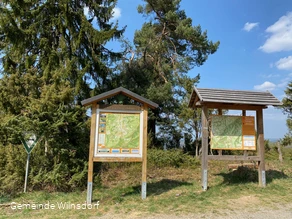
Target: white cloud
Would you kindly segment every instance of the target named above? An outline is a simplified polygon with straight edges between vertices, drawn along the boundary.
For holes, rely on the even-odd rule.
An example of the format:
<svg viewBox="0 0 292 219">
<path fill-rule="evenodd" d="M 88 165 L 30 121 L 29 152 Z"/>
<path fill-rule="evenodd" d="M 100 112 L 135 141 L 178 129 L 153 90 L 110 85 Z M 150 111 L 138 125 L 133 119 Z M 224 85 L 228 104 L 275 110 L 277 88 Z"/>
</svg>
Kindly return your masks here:
<svg viewBox="0 0 292 219">
<path fill-rule="evenodd" d="M 254 23 L 250 23 L 249 22 L 245 23 L 245 24 L 243 28 L 243 30 L 247 31 L 248 32 L 249 32 L 254 28 L 258 26 L 260 24 L 258 22 Z"/>
<path fill-rule="evenodd" d="M 266 80 L 263 84 L 259 85 L 255 85 L 254 88 L 256 90 L 262 91 L 266 91 L 268 90 L 270 91 L 275 89 L 277 85 L 274 84 L 274 83 L 267 81 Z"/>
<path fill-rule="evenodd" d="M 265 52 L 268 53 L 283 51 L 288 51 L 292 50 L 292 12 L 288 12 L 287 15 L 281 17 L 277 22 L 270 26 L 266 29 L 266 32 L 270 34 L 269 38 L 268 38 L 264 44 L 264 45 L 259 48 L 260 49 Z"/>
<path fill-rule="evenodd" d="M 278 69 L 283 70 L 292 70 L 292 56 L 287 56 L 289 57 L 282 58 L 274 64 L 276 65 Z"/>
<path fill-rule="evenodd" d="M 112 16 L 111 20 L 116 20 L 121 17 L 121 9 L 117 7 L 116 7 L 113 9 Z"/>
</svg>

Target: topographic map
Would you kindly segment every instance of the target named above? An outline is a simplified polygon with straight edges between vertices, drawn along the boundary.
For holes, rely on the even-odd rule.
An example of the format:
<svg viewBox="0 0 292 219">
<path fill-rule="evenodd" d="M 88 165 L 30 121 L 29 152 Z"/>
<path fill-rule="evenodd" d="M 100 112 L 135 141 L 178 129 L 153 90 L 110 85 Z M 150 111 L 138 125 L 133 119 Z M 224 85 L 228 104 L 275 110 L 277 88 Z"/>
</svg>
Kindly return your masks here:
<svg viewBox="0 0 292 219">
<path fill-rule="evenodd" d="M 238 116 L 214 116 L 212 117 L 211 128 L 211 148 L 214 149 L 242 149 L 242 117 Z"/>
<path fill-rule="evenodd" d="M 106 123 L 106 127 L 105 142 L 106 148 L 131 148 L 129 149 L 135 148 L 139 148 L 140 130 L 140 115 L 138 114 L 124 114 L 118 113 L 120 114 L 107 114 Z"/>
</svg>

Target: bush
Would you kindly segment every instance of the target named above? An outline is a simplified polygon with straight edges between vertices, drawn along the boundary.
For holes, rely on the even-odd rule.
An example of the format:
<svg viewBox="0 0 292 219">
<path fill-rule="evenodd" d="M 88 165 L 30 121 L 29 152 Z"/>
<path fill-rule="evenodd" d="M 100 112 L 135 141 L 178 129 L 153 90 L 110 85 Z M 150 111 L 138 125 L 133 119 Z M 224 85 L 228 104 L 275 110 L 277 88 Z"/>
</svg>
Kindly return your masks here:
<svg viewBox="0 0 292 219">
<path fill-rule="evenodd" d="M 147 154 L 148 158 L 148 164 L 149 166 L 161 168 L 162 167 L 173 167 L 190 166 L 194 166 L 194 167 L 199 165 L 199 160 L 194 157 L 185 153 L 180 149 L 163 150 L 157 149 L 150 149 Z"/>
<path fill-rule="evenodd" d="M 43 143 L 35 147 L 30 157 L 29 168 L 29 172 L 27 190 L 67 191 L 71 191 L 75 189 L 82 189 L 86 187 L 87 183 L 87 158 L 75 155 L 78 153 L 71 153 L 72 150 L 62 150 L 57 153 L 50 151 L 46 152 Z M 0 146 L 0 194 L 4 195 L 11 194 L 16 194 L 23 191 L 24 184 L 27 155 L 22 145 L 9 145 L 5 146 Z"/>
</svg>

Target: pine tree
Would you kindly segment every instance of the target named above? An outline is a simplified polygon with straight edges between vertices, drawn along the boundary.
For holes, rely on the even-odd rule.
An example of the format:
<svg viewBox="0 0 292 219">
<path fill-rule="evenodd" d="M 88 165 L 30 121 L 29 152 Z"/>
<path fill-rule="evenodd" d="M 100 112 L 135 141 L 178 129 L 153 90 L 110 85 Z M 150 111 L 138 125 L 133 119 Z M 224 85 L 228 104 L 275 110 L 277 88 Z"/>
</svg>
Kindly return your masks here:
<svg viewBox="0 0 292 219">
<path fill-rule="evenodd" d="M 188 76 L 188 71 L 194 67 L 203 65 L 209 55 L 214 53 L 218 48 L 219 42 L 214 43 L 207 38 L 207 31 L 202 32 L 201 26 L 192 26 L 192 19 L 187 17 L 184 11 L 180 9 L 180 0 L 143 0 L 147 4 L 138 7 L 139 13 L 148 18 L 147 22 L 143 24 L 141 30 L 136 30 L 134 38 L 134 45 L 130 46 L 126 43 L 129 53 L 128 60 L 124 62 L 122 70 L 122 80 L 125 86 L 142 95 L 147 97 L 155 102 L 159 103 L 160 107 L 150 117 L 149 125 L 155 136 L 156 125 L 160 127 L 158 135 L 168 147 L 177 147 L 181 136 L 179 128 L 179 115 L 186 105 L 181 105 L 188 97 L 194 85 L 199 79 L 199 75 L 195 77 Z"/>
</svg>

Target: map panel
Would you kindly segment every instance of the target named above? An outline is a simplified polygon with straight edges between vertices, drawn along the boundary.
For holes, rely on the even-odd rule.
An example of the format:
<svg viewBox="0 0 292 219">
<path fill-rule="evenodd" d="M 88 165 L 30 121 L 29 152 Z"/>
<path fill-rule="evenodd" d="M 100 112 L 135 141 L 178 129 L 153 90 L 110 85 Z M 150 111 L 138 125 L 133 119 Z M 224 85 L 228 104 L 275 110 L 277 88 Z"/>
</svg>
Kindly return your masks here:
<svg viewBox="0 0 292 219">
<path fill-rule="evenodd" d="M 138 114 L 107 114 L 105 144 L 107 148 L 126 148 L 124 149 L 131 148 L 139 148 L 140 130 L 140 115 Z"/>
<path fill-rule="evenodd" d="M 214 149 L 242 149 L 242 117 L 240 116 L 214 116 L 212 117 L 211 130 L 211 148 Z"/>
<path fill-rule="evenodd" d="M 120 156 L 127 154 L 133 154 L 139 155 L 141 151 L 140 143 L 141 139 L 140 133 L 141 129 L 140 122 L 140 113 L 136 113 L 104 112 L 99 112 L 98 128 L 98 132 L 97 145 L 96 152 L 103 155 L 108 154 L 108 155 L 113 154 Z"/>
</svg>

